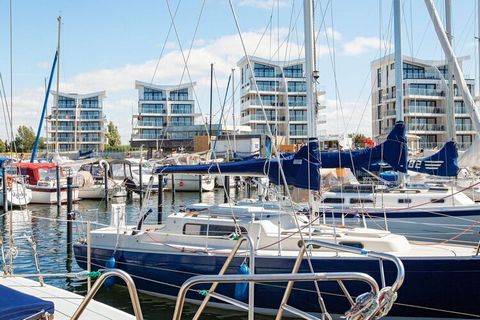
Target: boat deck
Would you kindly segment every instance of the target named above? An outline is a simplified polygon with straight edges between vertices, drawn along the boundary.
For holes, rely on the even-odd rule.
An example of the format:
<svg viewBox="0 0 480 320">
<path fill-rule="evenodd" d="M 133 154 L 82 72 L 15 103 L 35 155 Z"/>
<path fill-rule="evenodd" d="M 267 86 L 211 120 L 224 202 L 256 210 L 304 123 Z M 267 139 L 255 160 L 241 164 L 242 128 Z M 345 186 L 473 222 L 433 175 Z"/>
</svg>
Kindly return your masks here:
<svg viewBox="0 0 480 320">
<path fill-rule="evenodd" d="M 41 286 L 39 282 L 21 277 L 0 277 L 0 284 L 16 290 L 23 293 L 27 294 L 53 302 L 55 307 L 54 318 L 55 320 L 64 319 L 70 319 L 80 304 L 84 297 L 80 295 L 53 286 L 47 285 Z M 119 319 L 135 319 L 134 316 L 102 303 L 92 300 L 87 306 L 87 307 L 79 319 L 92 320 Z"/>
</svg>

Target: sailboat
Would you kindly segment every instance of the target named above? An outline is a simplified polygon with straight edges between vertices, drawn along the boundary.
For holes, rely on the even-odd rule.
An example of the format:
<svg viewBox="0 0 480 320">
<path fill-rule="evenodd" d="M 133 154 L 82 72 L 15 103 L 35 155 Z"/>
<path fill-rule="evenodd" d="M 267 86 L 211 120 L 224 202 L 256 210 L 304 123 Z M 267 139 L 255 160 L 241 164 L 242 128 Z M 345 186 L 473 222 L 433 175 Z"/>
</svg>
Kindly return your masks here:
<svg viewBox="0 0 480 320">
<path fill-rule="evenodd" d="M 472 295 L 480 285 L 480 257 L 474 247 L 439 244 L 410 243 L 404 236 L 393 234 L 385 230 L 320 224 L 319 202 L 316 193 L 320 186 L 321 157 L 313 128 L 309 128 L 311 140 L 296 153 L 275 159 L 250 159 L 248 168 L 240 172 L 240 167 L 230 163 L 222 164 L 229 174 L 240 175 L 268 174 L 274 183 L 286 183 L 310 192 L 310 208 L 306 211 L 286 212 L 282 210 L 244 205 L 225 204 L 222 208 L 193 208 L 171 214 L 164 220 L 160 213 L 156 224 L 144 225 L 144 221 L 148 213 L 143 216 L 138 225 L 130 226 L 125 224 L 124 214 L 116 216 L 117 224 L 92 231 L 90 244 L 83 240 L 75 244 L 74 249 L 77 264 L 86 269 L 87 246 L 91 247 L 91 262 L 97 268 L 102 268 L 107 261 L 114 261 L 118 267 L 132 274 L 140 290 L 159 296 L 175 299 L 182 283 L 194 275 L 218 274 L 235 243 L 234 239 L 245 233 L 255 240 L 255 274 L 291 272 L 303 238 L 324 241 L 359 248 L 368 255 L 369 249 L 392 254 L 401 259 L 405 266 L 406 276 L 390 315 L 425 317 L 480 314 L 479 302 Z M 396 273 L 393 264 L 383 263 L 386 279 L 377 270 L 378 262 L 369 261 L 367 256 L 354 256 L 321 248 L 311 252 L 309 262 L 302 262 L 300 272 L 356 271 L 368 273 L 378 281 L 393 281 Z M 338 312 L 348 306 L 343 293 L 335 284 L 323 283 L 319 288 L 309 281 L 294 285 L 289 304 L 310 313 L 319 312 L 319 304 L 325 303 Z M 306 59 L 307 97 L 311 117 L 313 114 L 313 78 L 314 74 L 312 12 L 312 1 L 305 0 Z M 273 284 L 261 283 L 255 286 L 255 310 L 267 314 L 279 308 L 285 286 L 281 283 Z M 226 285 L 219 288 L 220 293 L 229 297 L 236 297 L 236 286 Z M 203 298 L 202 291 L 194 290 L 188 293 L 189 301 L 199 303 Z M 233 262 L 227 273 L 236 273 L 246 258 L 238 257 Z M 352 283 L 345 283 L 349 291 L 358 294 L 362 289 Z M 216 301 L 214 306 L 228 308 L 227 304 Z M 164 174 L 166 167 L 157 168 L 157 174 Z M 395 0 L 396 10 L 400 11 L 400 0 Z M 405 157 L 402 166 L 407 166 Z M 266 173 L 265 166 L 271 169 Z"/>
</svg>

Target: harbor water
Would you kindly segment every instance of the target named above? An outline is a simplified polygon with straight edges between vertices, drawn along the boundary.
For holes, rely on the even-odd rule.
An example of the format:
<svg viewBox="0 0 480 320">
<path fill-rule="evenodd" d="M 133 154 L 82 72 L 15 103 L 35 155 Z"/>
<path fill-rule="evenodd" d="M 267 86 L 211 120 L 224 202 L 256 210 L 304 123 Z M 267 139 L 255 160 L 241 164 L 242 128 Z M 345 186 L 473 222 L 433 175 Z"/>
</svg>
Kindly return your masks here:
<svg viewBox="0 0 480 320">
<path fill-rule="evenodd" d="M 0 261 L 2 269 L 7 266 L 10 258 L 8 252 L 10 235 L 8 231 L 11 217 L 14 245 L 13 272 L 19 275 L 40 273 L 45 274 L 74 274 L 82 271 L 78 266 L 74 257 L 67 254 L 66 215 L 66 205 L 59 208 L 55 205 L 28 205 L 28 211 L 17 210 L 1 216 L 0 223 L 3 243 L 2 248 L 5 258 Z M 74 204 L 74 210 L 78 212 L 74 226 L 73 241 L 86 234 L 84 221 L 88 220 L 98 222 L 97 226 L 106 225 L 110 223 L 110 203 L 124 203 L 126 198 L 118 198 L 112 200 L 107 207 L 104 201 L 93 201 L 83 200 Z M 171 319 L 175 305 L 173 301 L 140 293 L 139 295 L 145 319 Z M 95 299 L 131 313 L 133 313 L 126 288 L 118 285 L 108 288 L 102 288 Z M 136 224 L 141 215 L 152 207 L 153 213 L 147 218 L 146 223 L 155 223 L 157 207 L 157 194 L 152 194 L 151 199 L 145 200 L 142 207 L 138 198 L 126 202 L 127 224 Z M 182 206 L 199 202 L 199 194 L 195 192 L 177 192 L 173 203 L 171 192 L 164 192 L 164 204 L 163 209 L 164 215 L 177 210 Z M 84 295 L 87 289 L 86 280 L 79 277 L 60 276 L 54 277 L 45 277 L 46 283 Z M 205 316 L 209 319 L 246 319 L 246 313 L 231 311 L 227 312 L 215 309 L 208 309 Z M 223 203 L 224 199 L 223 189 L 212 192 L 204 192 L 201 201 L 208 203 Z M 468 233 L 457 239 L 469 242 L 478 241 L 478 231 L 476 227 Z M 195 313 L 196 307 L 186 305 L 184 312 L 187 318 Z M 236 198 L 244 198 L 243 194 L 235 194 L 232 189 L 231 197 Z M 37 269 L 34 257 L 36 251 L 39 263 Z M 31 238 L 36 245 L 36 250 L 32 250 Z M 271 318 L 259 315 L 258 319 L 269 319 Z M 92 228 L 97 227 L 94 222 Z M 449 238 L 450 234 L 443 237 Z"/>
<path fill-rule="evenodd" d="M 13 270 L 17 275 L 38 273 L 35 263 L 34 254 L 29 238 L 34 240 L 39 260 L 39 269 L 42 274 L 77 273 L 82 271 L 78 266 L 74 257 L 67 255 L 66 234 L 66 205 L 62 206 L 59 210 L 56 205 L 40 205 L 32 204 L 28 206 L 29 213 L 17 210 L 11 212 L 15 252 L 13 262 Z M 139 293 L 144 319 L 172 319 L 175 305 L 174 301 Z M 93 201 L 83 200 L 74 204 L 74 210 L 78 212 L 77 217 L 78 221 L 89 219 L 104 224 L 110 224 L 110 212 L 103 201 Z M 109 288 L 102 288 L 94 299 L 134 314 L 126 287 L 116 285 Z M 126 202 L 127 223 L 136 224 L 141 214 L 152 207 L 155 212 L 146 220 L 153 223 L 156 218 L 157 198 L 156 194 L 152 194 L 152 199 L 144 202 L 142 210 L 138 199 Z M 58 276 L 60 277 L 44 277 L 46 283 L 84 295 L 87 289 L 86 280 L 73 277 Z M 199 202 L 199 194 L 195 192 L 177 192 L 174 205 L 170 192 L 164 192 L 164 212 L 168 214 L 181 206 Z M 2 259 L 0 263 L 2 270 L 8 263 L 9 231 L 10 213 L 0 218 L 0 224 L 6 263 Z M 226 313 L 215 309 L 207 309 L 205 316 L 210 319 L 241 319 L 247 315 L 241 312 L 230 311 Z M 223 191 L 203 192 L 202 201 L 209 203 L 223 203 Z M 79 223 L 74 223 L 74 240 L 85 233 L 85 224 Z M 187 304 L 184 309 L 184 314 L 192 316 L 196 308 Z M 114 199 L 109 203 L 120 203 L 125 202 L 125 198 Z"/>
</svg>

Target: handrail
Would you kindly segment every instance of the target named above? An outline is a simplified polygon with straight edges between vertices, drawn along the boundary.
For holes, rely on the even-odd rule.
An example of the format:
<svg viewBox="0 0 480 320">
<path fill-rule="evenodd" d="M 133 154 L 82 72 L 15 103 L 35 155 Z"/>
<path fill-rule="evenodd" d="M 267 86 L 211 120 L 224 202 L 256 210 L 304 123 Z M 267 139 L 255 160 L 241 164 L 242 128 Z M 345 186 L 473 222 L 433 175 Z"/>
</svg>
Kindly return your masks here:
<svg viewBox="0 0 480 320">
<path fill-rule="evenodd" d="M 85 297 L 82 301 L 77 309 L 71 318 L 71 320 L 78 320 L 81 315 L 85 309 L 106 279 L 110 277 L 115 276 L 119 277 L 124 280 L 127 286 L 131 300 L 135 316 L 137 320 L 143 320 L 143 316 L 139 299 L 137 294 L 137 290 L 134 282 L 130 275 L 124 271 L 119 269 L 108 269 L 99 277 Z"/>
<path fill-rule="evenodd" d="M 249 245 L 249 264 L 250 272 L 255 273 L 255 249 L 252 238 L 248 235 L 241 235 L 237 242 L 226 259 L 218 275 L 215 276 L 223 276 L 227 270 L 230 264 L 243 242 L 247 241 Z M 212 282 L 212 286 L 210 287 L 209 292 L 204 299 L 198 309 L 193 318 L 195 320 L 199 319 L 200 315 L 203 311 L 207 305 L 212 293 L 214 292 L 219 282 Z M 254 282 L 250 282 L 249 284 L 248 307 L 248 320 L 254 320 Z"/>
<path fill-rule="evenodd" d="M 354 272 L 323 272 L 321 273 L 298 273 L 276 274 L 252 274 L 246 275 L 240 274 L 218 275 L 206 275 L 196 276 L 189 279 L 181 286 L 177 297 L 175 309 L 173 317 L 174 320 L 181 320 L 182 312 L 187 293 L 192 286 L 204 283 L 233 283 L 250 282 L 248 283 L 261 282 L 310 281 L 335 281 L 346 280 L 361 281 L 368 284 L 375 295 L 379 294 L 379 288 L 377 283 L 369 274 Z"/>
<path fill-rule="evenodd" d="M 396 256 L 392 254 L 384 253 L 363 249 L 361 249 L 349 246 L 337 244 L 319 240 L 305 240 L 305 247 L 315 247 L 315 246 L 328 248 L 333 250 L 346 252 L 383 260 L 388 260 L 392 262 L 396 265 L 397 269 L 397 276 L 395 281 L 391 286 L 393 291 L 397 291 L 403 283 L 405 276 L 405 271 L 404 266 L 401 260 Z"/>
</svg>

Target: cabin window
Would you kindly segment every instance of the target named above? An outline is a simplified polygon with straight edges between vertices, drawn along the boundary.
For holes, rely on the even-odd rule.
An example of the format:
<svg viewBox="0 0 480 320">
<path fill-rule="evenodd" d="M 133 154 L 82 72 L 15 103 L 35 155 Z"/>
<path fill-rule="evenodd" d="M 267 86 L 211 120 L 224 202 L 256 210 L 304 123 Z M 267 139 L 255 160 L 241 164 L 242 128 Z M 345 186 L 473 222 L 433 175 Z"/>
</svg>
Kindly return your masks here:
<svg viewBox="0 0 480 320">
<path fill-rule="evenodd" d="M 352 198 L 351 197 L 350 202 L 351 204 L 364 203 L 373 203 L 373 200 L 372 199 L 364 198 L 366 199 Z"/>
<path fill-rule="evenodd" d="M 358 242 L 352 242 L 346 241 L 344 242 L 340 242 L 340 245 L 343 245 L 356 248 L 363 249 L 364 247 L 364 245 L 362 243 Z"/>
<path fill-rule="evenodd" d="M 325 198 L 323 202 L 326 203 L 335 204 L 344 203 L 344 198 Z"/>
<path fill-rule="evenodd" d="M 183 228 L 183 234 L 188 235 L 194 235 L 198 236 L 202 235 L 207 235 L 207 230 L 209 236 L 228 236 L 236 232 L 235 226 L 224 225 L 204 224 L 200 224 L 186 223 Z M 240 231 L 246 234 L 247 230 L 243 227 L 240 227 Z"/>
<path fill-rule="evenodd" d="M 404 199 L 398 199 L 398 203 L 406 204 L 410 204 L 412 201 L 412 199 L 406 198 Z"/>
<path fill-rule="evenodd" d="M 443 198 L 439 199 L 431 199 L 431 202 L 434 203 L 445 203 L 445 199 Z"/>
</svg>

